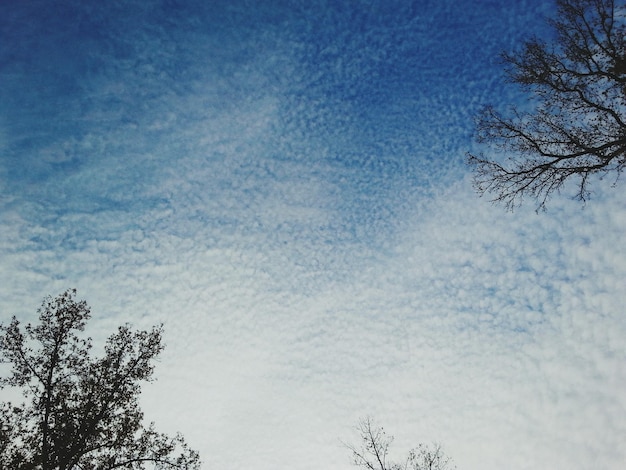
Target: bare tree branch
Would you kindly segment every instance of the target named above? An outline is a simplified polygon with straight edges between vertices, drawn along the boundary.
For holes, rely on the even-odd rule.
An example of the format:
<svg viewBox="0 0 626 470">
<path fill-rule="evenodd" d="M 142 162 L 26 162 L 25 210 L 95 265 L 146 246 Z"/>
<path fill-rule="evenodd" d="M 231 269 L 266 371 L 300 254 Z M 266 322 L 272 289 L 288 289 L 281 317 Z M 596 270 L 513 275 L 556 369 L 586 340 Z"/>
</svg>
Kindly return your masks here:
<svg viewBox="0 0 626 470">
<path fill-rule="evenodd" d="M 530 39 L 519 52 L 502 54 L 509 80 L 530 93 L 536 105 L 532 112 L 521 112 L 514 108 L 508 117 L 489 107 L 478 116 L 476 122 L 478 143 L 489 144 L 509 158 L 507 162 L 469 153 L 467 162 L 474 167 L 474 185 L 479 194 L 489 194 L 510 209 L 520 204 L 525 197 L 535 198 L 540 209 L 545 207 L 547 200 L 569 180 L 577 183 L 576 197 L 583 201 L 588 197 L 591 177 L 601 178 L 612 173 L 617 178 L 626 164 L 626 5 L 616 6 L 613 0 L 557 0 L 558 17 L 550 22 L 557 34 L 555 44 L 549 45 L 536 38 Z"/>
<path fill-rule="evenodd" d="M 372 419 L 368 417 L 361 420 L 357 427 L 361 440 L 361 445 L 357 447 L 352 445 L 344 444 L 351 452 L 353 465 L 370 470 L 453 470 L 454 467 L 451 460 L 443 452 L 439 444 L 428 445 L 422 444 L 411 450 L 403 463 L 388 463 L 389 446 L 393 441 L 393 437 L 387 435 L 382 427 L 378 427 L 374 424 Z"/>
</svg>

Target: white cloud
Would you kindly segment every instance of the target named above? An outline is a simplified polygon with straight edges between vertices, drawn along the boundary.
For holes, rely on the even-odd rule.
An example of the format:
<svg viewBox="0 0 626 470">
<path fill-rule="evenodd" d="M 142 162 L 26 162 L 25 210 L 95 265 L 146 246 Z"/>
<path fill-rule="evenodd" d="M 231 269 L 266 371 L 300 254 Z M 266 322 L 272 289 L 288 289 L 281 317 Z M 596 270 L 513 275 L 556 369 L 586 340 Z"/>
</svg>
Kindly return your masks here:
<svg viewBox="0 0 626 470">
<path fill-rule="evenodd" d="M 215 225 L 210 229 L 175 227 L 204 205 L 185 203 L 159 216 L 159 209 L 141 216 L 151 221 L 148 230 L 119 225 L 112 240 L 81 240 L 80 249 L 40 250 L 26 242 L 32 233 L 58 241 L 60 228 L 32 228 L 17 216 L 7 220 L 2 231 L 7 237 L 4 284 L 13 295 L 4 299 L 4 309 L 17 307 L 20 314 L 33 312 L 41 297 L 75 284 L 94 308 L 94 336 L 106 335 L 119 323 L 131 320 L 138 328 L 165 321 L 167 348 L 157 370 L 158 383 L 146 389 L 146 414 L 170 431 L 180 429 L 217 466 L 258 466 L 268 469 L 288 460 L 294 468 L 347 468 L 347 452 L 338 445 L 338 438 L 350 439 L 350 427 L 361 415 L 372 414 L 396 436 L 398 451 L 422 440 L 440 440 L 463 468 L 618 467 L 625 457 L 619 449 L 626 432 L 623 361 L 626 324 L 620 310 L 626 300 L 617 280 L 625 278 L 626 261 L 617 250 L 624 227 L 624 207 L 614 189 L 582 209 L 575 203 L 556 201 L 548 214 L 537 214 L 525 208 L 511 215 L 474 197 L 465 181 L 425 204 L 417 202 L 384 249 L 378 251 L 354 238 L 327 246 L 316 226 L 338 215 L 312 197 L 285 211 L 284 191 L 315 192 L 319 181 L 304 182 L 291 174 L 282 190 L 271 191 L 255 201 L 255 217 L 241 210 L 232 214 L 243 220 L 264 220 L 255 227 Z M 115 226 L 115 213 L 66 218 L 68 227 Z"/>
<path fill-rule="evenodd" d="M 338 440 L 349 440 L 357 418 L 370 413 L 395 436 L 399 452 L 421 441 L 440 440 L 461 468 L 617 468 L 626 459 L 622 445 L 626 431 L 625 321 L 622 312 L 626 259 L 619 249 L 626 224 L 626 211 L 617 190 L 599 191 L 585 208 L 563 198 L 554 199 L 547 214 L 536 214 L 527 206 L 512 215 L 474 196 L 460 164 L 476 99 L 464 100 L 471 92 L 483 97 L 499 89 L 490 67 L 458 62 L 450 69 L 414 67 L 411 47 L 458 44 L 449 31 L 433 29 L 436 19 L 455 14 L 450 2 L 424 11 L 415 24 L 393 29 L 394 12 L 359 12 L 359 20 L 377 34 L 359 35 L 342 11 L 312 11 L 282 23 L 280 14 L 264 10 L 268 25 L 246 24 L 247 10 L 228 9 L 191 16 L 178 29 L 164 31 L 158 17 L 137 30 L 106 40 L 100 51 L 101 71 L 82 76 L 82 93 L 66 115 L 77 127 L 76 135 L 17 112 L 16 122 L 32 132 L 43 127 L 52 139 L 23 149 L 18 138 L 3 147 L 26 159 L 46 153 L 40 165 L 42 180 L 20 173 L 19 158 L 2 166 L 0 176 L 9 193 L 0 207 L 1 310 L 31 320 L 42 297 L 75 286 L 93 308 L 92 334 L 99 341 L 126 320 L 141 328 L 164 321 L 167 347 L 157 368 L 158 383 L 145 387 L 146 416 L 168 431 L 180 430 L 201 450 L 209 468 L 349 468 L 349 456 Z M 503 23 L 486 21 L 485 29 L 461 31 L 469 52 L 498 47 Z M 507 13 L 518 25 L 532 24 L 539 5 L 521 4 Z M 456 87 L 463 63 L 477 76 Z M 71 157 L 77 157 L 77 166 L 60 172 L 51 168 Z M 369 59 L 369 52 L 388 57 L 388 71 Z M 459 54 L 455 47 L 439 51 L 446 60 Z M 114 50 L 128 40 L 125 60 Z M 362 94 L 345 92 L 346 81 Z M 520 10 L 532 15 L 517 23 Z"/>
</svg>

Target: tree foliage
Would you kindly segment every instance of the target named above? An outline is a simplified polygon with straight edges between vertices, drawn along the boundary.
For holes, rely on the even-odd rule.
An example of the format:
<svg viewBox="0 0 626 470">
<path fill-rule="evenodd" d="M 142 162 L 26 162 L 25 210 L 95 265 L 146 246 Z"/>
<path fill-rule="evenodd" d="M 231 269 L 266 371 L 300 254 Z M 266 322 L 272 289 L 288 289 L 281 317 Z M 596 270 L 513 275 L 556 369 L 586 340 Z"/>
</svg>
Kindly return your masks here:
<svg viewBox="0 0 626 470">
<path fill-rule="evenodd" d="M 590 178 L 613 174 L 616 180 L 626 164 L 626 4 L 618 5 L 612 0 L 557 0 L 558 16 L 549 22 L 555 33 L 555 42 L 550 44 L 538 38 L 529 39 L 519 52 L 502 54 L 508 78 L 530 94 L 535 109 L 527 113 L 513 107 L 510 115 L 504 116 L 492 107 L 487 107 L 477 120 L 477 138 L 479 142 L 491 144 L 510 158 L 506 164 L 477 155 L 469 155 L 469 163 L 475 167 L 475 188 L 482 194 L 489 193 L 509 208 L 517 206 L 525 196 L 536 200 L 543 208 L 550 195 L 560 190 L 566 181 L 575 181 L 578 199 L 584 200 L 588 197 Z"/>
<path fill-rule="evenodd" d="M 162 327 L 158 326 L 149 331 L 131 331 L 128 326 L 121 326 L 107 341 L 103 357 L 90 358 L 91 339 L 82 337 L 86 322 L 90 317 L 90 310 L 85 302 L 75 300 L 75 290 L 69 290 L 55 298 L 47 298 L 39 311 L 39 324 L 22 327 L 15 316 L 9 324 L 0 326 L 0 359 L 11 366 L 10 374 L 0 379 L 0 387 L 16 387 L 21 389 L 26 400 L 23 404 L 2 403 L 0 410 L 0 468 L 16 470 L 108 470 L 116 468 L 134 470 L 143 469 L 148 464 L 157 469 L 199 469 L 199 455 L 188 447 L 180 434 L 171 438 L 154 430 L 153 424 L 143 427 L 143 414 L 139 407 L 140 382 L 150 381 L 153 373 L 153 362 L 163 348 L 161 341 Z"/>
<path fill-rule="evenodd" d="M 453 470 L 454 466 L 449 458 L 443 452 L 439 444 L 428 445 L 422 444 L 411 450 L 405 460 L 401 463 L 389 461 L 389 446 L 393 441 L 393 437 L 387 435 L 382 427 L 377 427 L 369 417 L 359 421 L 357 428 L 361 439 L 361 445 L 358 447 L 347 445 L 352 454 L 353 463 L 359 467 L 370 470 Z"/>
</svg>

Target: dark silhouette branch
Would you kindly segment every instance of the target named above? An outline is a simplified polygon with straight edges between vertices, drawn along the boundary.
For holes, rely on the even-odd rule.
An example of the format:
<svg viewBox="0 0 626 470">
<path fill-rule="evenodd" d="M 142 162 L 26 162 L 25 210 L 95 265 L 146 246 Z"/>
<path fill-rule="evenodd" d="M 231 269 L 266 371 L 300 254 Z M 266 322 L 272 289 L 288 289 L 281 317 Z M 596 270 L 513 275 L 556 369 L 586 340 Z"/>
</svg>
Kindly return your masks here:
<svg viewBox="0 0 626 470">
<path fill-rule="evenodd" d="M 411 450 L 403 463 L 388 463 L 388 449 L 393 440 L 393 436 L 387 436 L 382 427 L 376 427 L 370 418 L 365 418 L 360 421 L 357 427 L 361 441 L 361 447 L 344 444 L 350 450 L 354 465 L 370 470 L 452 470 L 454 467 L 450 459 L 444 454 L 440 445 L 436 444 L 429 446 L 422 444 Z"/>
<path fill-rule="evenodd" d="M 510 118 L 488 106 L 476 120 L 477 142 L 491 145 L 508 157 L 508 161 L 469 154 L 468 163 L 474 167 L 474 186 L 480 194 L 488 194 L 511 209 L 520 204 L 524 197 L 536 199 L 541 209 L 553 193 L 559 191 L 570 179 L 577 182 L 576 198 L 584 201 L 588 197 L 591 178 L 613 173 L 618 177 L 626 164 L 626 21 L 618 15 L 613 0 L 557 0 L 558 18 L 549 22 L 557 33 L 555 44 L 551 46 L 536 38 L 527 41 L 520 52 L 502 54 L 509 80 L 530 93 L 536 105 L 534 111 L 522 113 L 514 108 Z"/>
<path fill-rule="evenodd" d="M 21 387 L 30 403 L 19 408 L 4 402 L 0 408 L 0 467 L 15 470 L 61 470 L 123 468 L 141 469 L 148 463 L 154 464 L 154 468 L 192 470 L 199 469 L 199 455 L 189 448 L 179 434 L 172 438 L 154 431 L 152 424 L 145 429 L 138 401 L 141 382 L 150 381 L 153 373 L 153 361 L 163 349 L 161 342 L 162 326 L 155 327 L 150 331 L 132 332 L 127 325 L 122 327 L 106 342 L 104 358 L 96 359 L 89 358 L 90 339 L 82 340 L 75 333 L 83 330 L 90 313 L 85 302 L 75 302 L 73 289 L 54 299 L 47 299 L 40 310 L 38 326 L 25 325 L 24 335 L 16 318 L 7 326 L 0 325 L 0 359 L 12 365 L 11 375 L 1 381 L 0 386 Z"/>
</svg>

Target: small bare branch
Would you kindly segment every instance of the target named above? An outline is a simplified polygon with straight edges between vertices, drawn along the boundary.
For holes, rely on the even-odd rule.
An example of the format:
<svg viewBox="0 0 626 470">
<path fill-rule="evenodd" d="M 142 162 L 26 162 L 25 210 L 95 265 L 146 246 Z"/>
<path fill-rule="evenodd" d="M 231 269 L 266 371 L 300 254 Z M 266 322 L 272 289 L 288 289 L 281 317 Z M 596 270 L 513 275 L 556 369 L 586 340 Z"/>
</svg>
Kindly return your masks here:
<svg viewBox="0 0 626 470">
<path fill-rule="evenodd" d="M 372 419 L 368 417 L 360 421 L 357 427 L 361 440 L 361 446 L 345 445 L 351 452 L 353 464 L 359 467 L 369 470 L 453 470 L 454 467 L 451 460 L 444 454 L 440 445 L 434 444 L 430 446 L 422 444 L 411 450 L 402 464 L 388 461 L 390 445 L 393 441 L 393 437 L 387 435 L 382 427 L 375 426 Z"/>
</svg>

